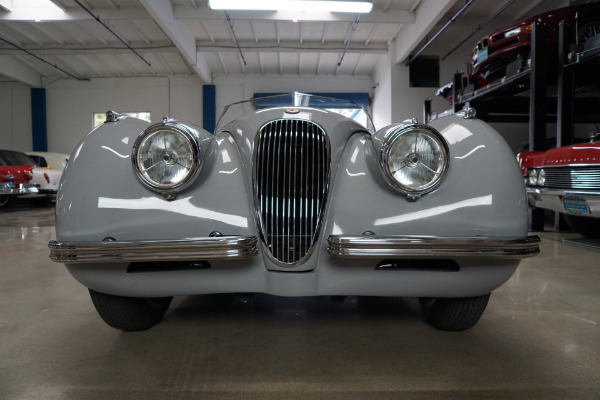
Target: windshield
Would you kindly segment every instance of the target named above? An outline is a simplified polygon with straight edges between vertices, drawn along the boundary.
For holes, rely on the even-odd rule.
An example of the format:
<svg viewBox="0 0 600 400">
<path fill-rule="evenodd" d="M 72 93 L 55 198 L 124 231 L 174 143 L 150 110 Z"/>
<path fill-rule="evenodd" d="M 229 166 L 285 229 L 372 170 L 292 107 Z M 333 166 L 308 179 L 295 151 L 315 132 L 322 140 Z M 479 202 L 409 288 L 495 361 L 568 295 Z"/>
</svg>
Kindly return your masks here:
<svg viewBox="0 0 600 400">
<path fill-rule="evenodd" d="M 220 131 L 222 127 L 235 120 L 247 114 L 266 109 L 280 107 L 309 107 L 323 109 L 341 114 L 355 121 L 367 129 L 371 134 L 375 132 L 374 126 L 367 110 L 361 105 L 350 101 L 321 96 L 295 92 L 293 93 L 281 94 L 270 96 L 263 96 L 227 105 L 217 124 L 216 132 Z"/>
<path fill-rule="evenodd" d="M 14 151 L 2 150 L 4 151 L 0 151 L 0 165 L 7 166 L 28 166 L 35 165 L 32 159 L 31 159 L 23 153 L 18 152 Z"/>
</svg>

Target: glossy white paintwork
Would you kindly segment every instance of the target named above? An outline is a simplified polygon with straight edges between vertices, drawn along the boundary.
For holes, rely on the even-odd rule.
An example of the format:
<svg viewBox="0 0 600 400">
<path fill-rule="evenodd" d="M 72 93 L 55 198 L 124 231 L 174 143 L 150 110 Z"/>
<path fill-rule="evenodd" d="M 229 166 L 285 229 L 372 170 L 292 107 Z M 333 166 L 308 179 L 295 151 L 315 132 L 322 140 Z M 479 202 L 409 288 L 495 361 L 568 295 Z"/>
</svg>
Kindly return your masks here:
<svg viewBox="0 0 600 400">
<path fill-rule="evenodd" d="M 131 153 L 135 138 L 148 126 L 146 122 L 129 118 L 103 125 L 89 134 L 76 148 L 64 173 L 57 202 L 57 241 L 62 242 L 101 241 L 108 237 L 121 241 L 174 240 L 205 237 L 215 230 L 225 235 L 260 236 L 257 227 L 253 193 L 252 168 L 255 135 L 264 123 L 278 118 L 309 118 L 327 131 L 331 145 L 331 177 L 325 213 L 319 237 L 309 260 L 296 268 L 278 266 L 260 249 L 259 255 L 246 260 L 211 262 L 212 269 L 135 274 L 126 273 L 127 263 L 69 264 L 69 271 L 84 285 L 105 293 L 134 296 L 152 296 L 228 292 L 260 292 L 290 296 L 330 294 L 428 296 L 459 297 L 488 293 L 506 281 L 518 266 L 519 260 L 495 260 L 457 259 L 461 267 L 460 272 L 418 271 L 374 271 L 377 261 L 337 259 L 327 254 L 327 236 L 332 235 L 359 236 L 368 231 L 381 235 L 411 235 L 445 237 L 524 238 L 527 234 L 527 202 L 522 176 L 511 151 L 499 134 L 482 121 L 454 116 L 438 119 L 431 124 L 448 141 L 450 162 L 444 181 L 434 191 L 413 202 L 384 182 L 379 165 L 382 130 L 373 135 L 354 122 L 334 113 L 301 108 L 298 114 L 287 114 L 282 107 L 246 116 L 227 125 L 213 136 L 200 130 L 206 142 L 203 168 L 197 180 L 171 202 L 139 183 L 132 166 Z"/>
</svg>

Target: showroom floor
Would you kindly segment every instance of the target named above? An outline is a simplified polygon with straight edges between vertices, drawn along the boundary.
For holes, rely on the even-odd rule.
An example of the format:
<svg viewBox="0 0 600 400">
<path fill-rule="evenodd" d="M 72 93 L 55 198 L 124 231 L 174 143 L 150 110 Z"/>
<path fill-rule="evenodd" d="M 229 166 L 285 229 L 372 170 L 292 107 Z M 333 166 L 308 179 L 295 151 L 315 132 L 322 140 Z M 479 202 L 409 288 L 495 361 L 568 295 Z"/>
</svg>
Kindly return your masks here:
<svg viewBox="0 0 600 400">
<path fill-rule="evenodd" d="M 511 280 L 493 294 L 484 316 L 472 330 L 457 333 L 439 332 L 422 322 L 418 307 L 413 299 L 349 298 L 338 304 L 327 298 L 279 298 L 262 295 L 255 298 L 253 306 L 237 303 L 228 295 L 176 298 L 163 321 L 147 332 L 125 333 L 106 326 L 95 312 L 86 289 L 70 277 L 63 265 L 49 261 L 47 243 L 55 237 L 52 207 L 27 205 L 0 211 L 0 399 L 330 399 L 600 399 L 600 249 L 565 243 L 563 239 L 579 239 L 577 234 L 542 233 L 541 256 L 525 260 Z"/>
</svg>

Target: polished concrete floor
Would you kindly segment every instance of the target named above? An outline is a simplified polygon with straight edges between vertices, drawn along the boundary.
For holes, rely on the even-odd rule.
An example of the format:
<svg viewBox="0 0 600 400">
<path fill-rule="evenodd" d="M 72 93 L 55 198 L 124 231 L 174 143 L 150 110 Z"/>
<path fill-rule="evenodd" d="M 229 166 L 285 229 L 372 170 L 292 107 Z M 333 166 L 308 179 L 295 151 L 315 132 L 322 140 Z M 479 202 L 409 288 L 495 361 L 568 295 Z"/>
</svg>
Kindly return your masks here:
<svg viewBox="0 0 600 400">
<path fill-rule="evenodd" d="M 106 326 L 96 314 L 86 289 L 70 277 L 63 265 L 49 262 L 47 244 L 55 236 L 53 210 L 50 206 L 24 205 L 0 212 L 0 399 L 386 399 L 600 399 L 600 249 L 563 242 L 581 237 L 575 234 L 542 233 L 542 256 L 524 261 L 512 279 L 493 294 L 485 314 L 473 329 L 457 333 L 439 332 L 424 323 L 414 299 L 350 298 L 338 304 L 327 298 L 281 298 L 257 295 L 252 306 L 237 304 L 230 295 L 176 298 L 163 321 L 147 332 L 125 333 Z"/>
</svg>

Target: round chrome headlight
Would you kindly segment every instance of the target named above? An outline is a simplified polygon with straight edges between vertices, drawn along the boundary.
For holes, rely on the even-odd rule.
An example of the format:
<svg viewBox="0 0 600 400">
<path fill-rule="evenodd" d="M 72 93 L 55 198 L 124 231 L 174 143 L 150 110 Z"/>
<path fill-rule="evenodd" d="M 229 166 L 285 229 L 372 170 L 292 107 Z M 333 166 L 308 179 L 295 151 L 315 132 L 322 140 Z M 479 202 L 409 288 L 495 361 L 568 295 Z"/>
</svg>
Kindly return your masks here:
<svg viewBox="0 0 600 400">
<path fill-rule="evenodd" d="M 147 187 L 158 192 L 171 193 L 181 191 L 190 185 L 198 175 L 201 165 L 200 151 L 198 146 L 199 140 L 198 133 L 185 125 L 172 121 L 166 121 L 161 123 L 150 126 L 137 138 L 133 148 L 132 156 L 137 176 Z"/>
<path fill-rule="evenodd" d="M 537 181 L 538 185 L 543 186 L 545 185 L 545 171 L 542 169 L 540 169 L 538 173 L 538 176 Z"/>
<path fill-rule="evenodd" d="M 533 169 L 531 169 L 528 174 L 528 181 L 527 183 L 532 186 L 536 186 L 538 183 L 538 174 L 537 170 Z"/>
<path fill-rule="evenodd" d="M 432 191 L 441 181 L 448 167 L 448 148 L 445 140 L 437 131 L 427 125 L 410 125 L 391 130 L 386 134 L 382 148 L 381 161 L 381 166 L 387 181 L 395 188 L 408 194 L 417 195 Z"/>
</svg>

